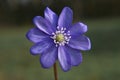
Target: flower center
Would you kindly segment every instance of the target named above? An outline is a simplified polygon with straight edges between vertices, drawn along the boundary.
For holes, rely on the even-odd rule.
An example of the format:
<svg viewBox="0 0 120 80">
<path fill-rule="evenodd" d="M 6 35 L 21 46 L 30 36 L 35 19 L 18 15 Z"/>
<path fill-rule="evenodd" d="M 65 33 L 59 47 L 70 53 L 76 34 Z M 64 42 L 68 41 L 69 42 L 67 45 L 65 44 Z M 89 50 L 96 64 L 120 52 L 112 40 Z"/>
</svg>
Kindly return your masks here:
<svg viewBox="0 0 120 80">
<path fill-rule="evenodd" d="M 59 42 L 63 42 L 64 40 L 64 35 L 60 33 L 61 34 L 57 34 L 56 37 L 56 41 Z"/>
<path fill-rule="evenodd" d="M 58 25 L 57 30 L 55 33 L 51 33 L 54 35 L 51 37 L 53 39 L 55 44 L 56 44 L 56 48 L 59 44 L 59 46 L 65 46 L 63 45 L 68 44 L 71 37 L 70 35 L 70 31 L 65 32 L 66 30 L 66 28 L 60 28 Z"/>
</svg>

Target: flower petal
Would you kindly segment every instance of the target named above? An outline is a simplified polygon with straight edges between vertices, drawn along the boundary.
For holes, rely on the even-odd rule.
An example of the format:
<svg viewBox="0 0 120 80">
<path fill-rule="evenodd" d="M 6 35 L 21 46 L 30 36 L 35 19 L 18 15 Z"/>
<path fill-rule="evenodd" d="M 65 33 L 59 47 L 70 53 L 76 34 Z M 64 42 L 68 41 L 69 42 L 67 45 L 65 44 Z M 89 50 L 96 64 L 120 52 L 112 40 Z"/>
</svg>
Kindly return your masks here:
<svg viewBox="0 0 120 80">
<path fill-rule="evenodd" d="M 59 18 L 58 23 L 59 28 L 60 27 L 69 28 L 71 26 L 73 18 L 73 14 L 72 10 L 68 7 L 65 7 L 62 11 Z"/>
<path fill-rule="evenodd" d="M 84 50 L 90 50 L 91 46 L 91 44 L 89 38 L 83 35 L 79 35 L 81 36 L 72 36 L 70 40 L 68 45 L 73 48 L 75 49 Z"/>
<path fill-rule="evenodd" d="M 45 18 L 46 19 L 52 24 L 52 27 L 56 29 L 58 21 L 58 15 L 54 13 L 51 9 L 47 7 L 44 12 Z"/>
<path fill-rule="evenodd" d="M 76 36 L 74 35 L 79 35 L 83 33 L 87 32 L 87 25 L 84 24 L 80 22 L 79 22 L 75 24 L 71 27 L 70 32 L 71 35 Z"/>
<path fill-rule="evenodd" d="M 37 27 L 42 31 L 48 34 L 53 34 L 51 33 L 55 31 L 53 27 L 52 26 L 49 21 L 40 16 L 36 16 L 33 20 L 33 21 L 36 26 Z"/>
<path fill-rule="evenodd" d="M 49 37 L 48 35 L 41 31 L 37 28 L 34 28 L 30 29 L 26 35 L 27 38 L 31 41 L 35 43 L 37 43 L 43 41 L 43 39 L 45 39 Z"/>
<path fill-rule="evenodd" d="M 50 48 L 46 50 L 41 56 L 40 61 L 43 68 L 49 68 L 54 64 L 57 59 L 57 51 L 58 51 L 56 46 L 55 45 L 50 47 L 48 47 Z"/>
<path fill-rule="evenodd" d="M 46 39 L 38 43 L 37 43 L 30 48 L 31 55 L 32 54 L 34 55 L 41 54 L 53 45 L 52 40 L 51 41 L 48 37 L 48 39 Z"/>
<path fill-rule="evenodd" d="M 66 46 L 65 49 L 66 49 L 66 53 L 69 53 L 71 61 L 71 65 L 74 66 L 78 66 L 82 61 L 82 55 L 79 50 L 71 48 L 72 47 Z"/>
<path fill-rule="evenodd" d="M 67 53 L 65 52 L 67 51 L 65 51 L 63 46 L 60 46 L 58 49 L 58 59 L 60 63 L 61 67 L 64 71 L 66 71 L 70 70 L 71 66 L 71 64 L 69 63 L 71 63 L 69 54 Z"/>
</svg>

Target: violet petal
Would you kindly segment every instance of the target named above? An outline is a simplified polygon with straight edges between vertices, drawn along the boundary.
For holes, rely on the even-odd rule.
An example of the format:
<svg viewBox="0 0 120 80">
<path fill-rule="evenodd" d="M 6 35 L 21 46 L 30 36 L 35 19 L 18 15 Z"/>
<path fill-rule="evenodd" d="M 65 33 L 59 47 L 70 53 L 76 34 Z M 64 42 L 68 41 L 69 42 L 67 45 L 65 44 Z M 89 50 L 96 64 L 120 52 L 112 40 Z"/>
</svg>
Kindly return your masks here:
<svg viewBox="0 0 120 80">
<path fill-rule="evenodd" d="M 49 21 L 40 16 L 35 16 L 37 17 L 34 17 L 33 21 L 36 26 L 37 27 L 42 31 L 50 35 L 53 34 L 51 33 L 55 31 L 53 27 L 52 26 Z"/>
<path fill-rule="evenodd" d="M 35 43 L 37 43 L 43 41 L 43 39 L 45 39 L 49 37 L 48 35 L 41 31 L 37 28 L 33 28 L 31 29 L 27 32 L 26 37 L 31 41 Z"/>
<path fill-rule="evenodd" d="M 46 19 L 51 23 L 53 28 L 56 29 L 58 21 L 58 15 L 51 10 L 51 9 L 47 7 L 44 12 L 45 19 Z"/>
<path fill-rule="evenodd" d="M 58 25 L 59 27 L 63 27 L 67 29 L 71 26 L 73 18 L 73 14 L 72 10 L 68 7 L 65 7 L 62 11 L 58 20 Z"/>
<path fill-rule="evenodd" d="M 52 47 L 52 46 L 54 43 L 53 44 L 49 38 L 47 39 L 43 39 L 43 41 L 42 41 L 38 43 L 37 43 L 30 48 L 31 55 L 32 54 L 34 55 L 41 54 L 45 51 L 51 47 Z"/>
<path fill-rule="evenodd" d="M 41 64 L 43 68 L 48 68 L 52 67 L 55 62 L 57 59 L 57 51 L 58 51 L 56 46 L 55 45 L 50 47 L 48 48 L 50 49 L 46 49 L 46 51 L 41 55 L 40 60 Z"/>
<path fill-rule="evenodd" d="M 69 54 L 65 52 L 67 51 L 64 50 L 64 46 L 60 46 L 58 49 L 58 59 L 60 63 L 61 67 L 64 71 L 66 71 L 70 70 L 71 66 L 71 64 L 69 63 L 71 63 Z"/>
<path fill-rule="evenodd" d="M 87 32 L 87 25 L 84 24 L 80 22 L 79 22 L 75 24 L 70 28 L 70 34 L 74 36 L 82 34 L 86 32 Z"/>
<path fill-rule="evenodd" d="M 66 53 L 69 53 L 71 61 L 71 65 L 74 66 L 78 66 L 82 61 L 82 55 L 80 51 L 81 50 L 77 50 L 72 48 L 68 46 L 65 46 L 66 51 L 65 49 Z"/>
<path fill-rule="evenodd" d="M 82 50 L 90 50 L 91 46 L 91 44 L 89 38 L 83 35 L 79 35 L 81 36 L 74 36 L 76 37 L 72 36 L 71 38 L 68 45 L 73 48 L 75 49 Z"/>
</svg>

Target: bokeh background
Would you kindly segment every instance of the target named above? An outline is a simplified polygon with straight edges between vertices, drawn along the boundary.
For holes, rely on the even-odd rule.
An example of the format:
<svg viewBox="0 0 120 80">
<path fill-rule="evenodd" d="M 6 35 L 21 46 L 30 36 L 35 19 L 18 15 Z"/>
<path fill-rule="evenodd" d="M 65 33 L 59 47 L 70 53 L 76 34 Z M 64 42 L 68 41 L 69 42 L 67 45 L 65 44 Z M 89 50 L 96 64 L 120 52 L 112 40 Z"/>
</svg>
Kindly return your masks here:
<svg viewBox="0 0 120 80">
<path fill-rule="evenodd" d="M 32 20 L 34 16 L 39 15 L 43 16 L 44 10 L 47 5 L 49 7 L 59 15 L 61 11 L 64 6 L 69 6 L 74 12 L 74 21 L 72 22 L 76 22 L 80 21 L 86 23 L 88 26 L 88 32 L 85 34 L 90 37 L 92 44 L 92 48 L 91 50 L 86 52 L 82 52 L 83 54 L 83 60 L 82 64 L 77 67 L 73 67 L 69 72 L 63 72 L 59 66 L 59 64 L 58 63 L 59 80 L 120 80 L 120 0 L 41 0 L 0 0 L 0 80 L 54 80 L 53 73 L 53 68 L 47 69 L 43 69 L 39 63 L 39 56 L 34 56 L 30 55 L 29 50 L 29 49 L 32 45 L 32 43 L 27 40 L 25 36 L 26 32 L 31 28 L 34 27 Z"/>
</svg>

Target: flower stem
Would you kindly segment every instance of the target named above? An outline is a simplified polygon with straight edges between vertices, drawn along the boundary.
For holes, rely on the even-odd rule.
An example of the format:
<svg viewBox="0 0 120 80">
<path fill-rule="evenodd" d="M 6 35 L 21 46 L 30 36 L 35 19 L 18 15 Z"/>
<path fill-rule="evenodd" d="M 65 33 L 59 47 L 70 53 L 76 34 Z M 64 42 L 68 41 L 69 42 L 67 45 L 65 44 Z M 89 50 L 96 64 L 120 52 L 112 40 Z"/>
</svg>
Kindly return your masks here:
<svg viewBox="0 0 120 80">
<path fill-rule="evenodd" d="M 54 76 L 55 80 L 58 80 L 57 70 L 57 66 L 55 62 L 54 65 Z"/>
</svg>

